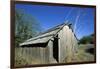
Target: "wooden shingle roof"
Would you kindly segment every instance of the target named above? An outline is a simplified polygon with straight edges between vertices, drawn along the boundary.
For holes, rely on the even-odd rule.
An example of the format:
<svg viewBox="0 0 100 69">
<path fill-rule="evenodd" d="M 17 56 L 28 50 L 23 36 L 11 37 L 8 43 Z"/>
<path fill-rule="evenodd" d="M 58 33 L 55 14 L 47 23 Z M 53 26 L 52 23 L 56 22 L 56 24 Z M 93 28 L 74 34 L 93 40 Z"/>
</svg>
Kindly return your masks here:
<svg viewBox="0 0 100 69">
<path fill-rule="evenodd" d="M 48 31 L 43 32 L 32 38 L 31 38 L 20 44 L 20 46 L 32 44 L 45 43 L 47 42 L 58 34 L 58 33 L 66 24 L 69 28 L 70 26 L 71 25 L 67 23 L 63 23 L 63 24 L 58 25 L 52 28 L 47 30 Z M 74 35 L 76 38 L 78 40 L 75 34 Z M 72 31 L 73 33 L 73 29 L 71 27 Z"/>
<path fill-rule="evenodd" d="M 50 29 L 42 33 L 41 33 L 34 37 L 29 39 L 24 42 L 19 45 L 21 46 L 31 44 L 44 43 L 45 43 L 53 37 L 66 25 L 68 24 L 64 23 L 62 24 L 61 24 Z"/>
</svg>

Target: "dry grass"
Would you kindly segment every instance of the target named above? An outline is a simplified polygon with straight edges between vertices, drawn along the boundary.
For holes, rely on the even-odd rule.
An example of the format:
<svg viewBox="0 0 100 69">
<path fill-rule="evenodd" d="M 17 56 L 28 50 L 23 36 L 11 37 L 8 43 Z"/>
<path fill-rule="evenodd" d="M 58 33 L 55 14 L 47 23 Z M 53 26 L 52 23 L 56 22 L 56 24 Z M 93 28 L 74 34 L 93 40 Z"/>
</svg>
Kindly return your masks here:
<svg viewBox="0 0 100 69">
<path fill-rule="evenodd" d="M 81 44 L 78 48 L 78 52 L 72 57 L 71 56 L 69 61 L 66 57 L 66 61 L 65 59 L 66 63 L 81 62 L 85 62 L 94 61 L 94 55 L 86 52 L 85 50 L 86 46 L 82 45 Z"/>
</svg>

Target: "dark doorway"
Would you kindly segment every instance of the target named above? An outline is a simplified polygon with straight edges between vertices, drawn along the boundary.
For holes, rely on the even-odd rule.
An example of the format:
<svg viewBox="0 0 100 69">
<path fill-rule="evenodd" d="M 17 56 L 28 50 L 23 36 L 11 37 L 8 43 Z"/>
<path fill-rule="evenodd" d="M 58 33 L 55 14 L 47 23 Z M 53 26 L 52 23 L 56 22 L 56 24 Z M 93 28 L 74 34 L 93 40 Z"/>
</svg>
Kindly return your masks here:
<svg viewBox="0 0 100 69">
<path fill-rule="evenodd" d="M 53 47 L 53 57 L 56 59 L 57 63 L 59 58 L 58 55 L 59 57 L 58 53 L 59 54 L 58 50 L 59 52 L 58 41 L 58 34 L 55 38 L 54 36 Z"/>
</svg>

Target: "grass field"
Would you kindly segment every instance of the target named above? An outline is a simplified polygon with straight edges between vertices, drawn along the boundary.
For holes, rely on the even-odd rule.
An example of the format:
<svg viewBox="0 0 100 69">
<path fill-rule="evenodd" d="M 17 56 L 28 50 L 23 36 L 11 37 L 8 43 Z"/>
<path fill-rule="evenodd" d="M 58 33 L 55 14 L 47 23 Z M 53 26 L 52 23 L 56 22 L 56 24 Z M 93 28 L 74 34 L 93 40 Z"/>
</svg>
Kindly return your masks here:
<svg viewBox="0 0 100 69">
<path fill-rule="evenodd" d="M 79 45 L 78 48 L 78 52 L 73 56 L 75 57 L 70 57 L 73 59 L 70 61 L 69 62 L 66 58 L 67 62 L 66 60 L 67 63 L 76 62 L 89 62 L 94 61 L 94 57 L 96 57 L 94 55 L 88 52 L 86 52 L 86 48 L 88 48 L 87 45 Z"/>
</svg>

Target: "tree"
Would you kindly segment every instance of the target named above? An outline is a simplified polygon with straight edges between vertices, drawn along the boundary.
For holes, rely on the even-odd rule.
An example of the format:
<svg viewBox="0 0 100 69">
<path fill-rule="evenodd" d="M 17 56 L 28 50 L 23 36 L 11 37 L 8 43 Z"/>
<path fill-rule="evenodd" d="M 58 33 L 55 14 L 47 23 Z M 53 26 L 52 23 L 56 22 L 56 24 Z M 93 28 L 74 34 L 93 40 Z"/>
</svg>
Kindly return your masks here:
<svg viewBox="0 0 100 69">
<path fill-rule="evenodd" d="M 79 44 L 93 44 L 94 38 L 94 34 L 92 34 L 88 36 L 84 36 L 81 40 L 80 38 Z"/>
<path fill-rule="evenodd" d="M 15 45 L 16 47 L 20 45 L 18 44 L 21 43 L 28 39 L 33 37 L 41 31 L 41 29 L 40 25 L 33 16 L 29 15 L 30 14 L 24 13 L 26 12 L 20 9 L 15 9 Z"/>
</svg>

